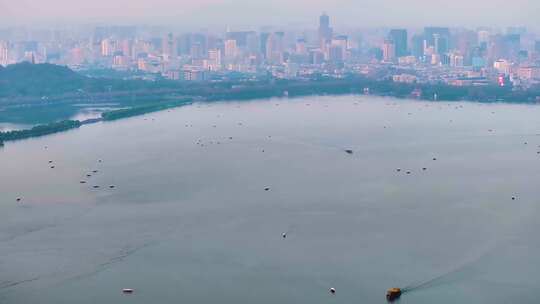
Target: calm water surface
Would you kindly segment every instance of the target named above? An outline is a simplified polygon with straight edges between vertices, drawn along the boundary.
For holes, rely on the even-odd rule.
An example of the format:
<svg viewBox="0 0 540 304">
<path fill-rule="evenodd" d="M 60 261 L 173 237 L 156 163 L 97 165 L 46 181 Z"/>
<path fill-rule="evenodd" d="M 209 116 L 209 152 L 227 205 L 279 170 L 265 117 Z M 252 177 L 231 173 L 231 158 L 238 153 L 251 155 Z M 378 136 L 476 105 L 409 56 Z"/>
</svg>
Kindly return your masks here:
<svg viewBox="0 0 540 304">
<path fill-rule="evenodd" d="M 528 105 L 453 103 L 430 103 L 371 97 L 348 96 L 340 97 L 312 97 L 194 105 L 114 122 L 89 125 L 69 132 L 6 144 L 0 151 L 0 303 L 72 304 L 77 303 L 385 303 L 386 288 L 401 287 L 443 276 L 431 283 L 402 295 L 401 303 L 538 303 L 537 291 L 540 284 L 540 206 L 538 201 L 540 174 L 540 107 Z M 134 288 L 134 295 L 122 295 L 122 288 Z M 327 292 L 330 287 L 337 288 L 335 296 Z"/>
</svg>

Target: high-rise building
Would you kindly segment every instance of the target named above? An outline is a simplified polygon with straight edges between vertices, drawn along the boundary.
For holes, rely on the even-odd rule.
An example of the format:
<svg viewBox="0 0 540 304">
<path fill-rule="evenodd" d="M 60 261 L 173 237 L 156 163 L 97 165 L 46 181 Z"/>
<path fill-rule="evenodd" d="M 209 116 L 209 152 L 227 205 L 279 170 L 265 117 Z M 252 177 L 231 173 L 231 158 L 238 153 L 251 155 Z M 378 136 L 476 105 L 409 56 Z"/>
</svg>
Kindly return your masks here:
<svg viewBox="0 0 540 304">
<path fill-rule="evenodd" d="M 266 45 L 266 59 L 269 63 L 274 64 L 282 64 L 284 60 L 284 32 L 276 32 L 269 35 Z"/>
<path fill-rule="evenodd" d="M 489 31 L 485 30 L 480 30 L 477 32 L 478 40 L 479 44 L 485 43 L 485 44 L 489 43 L 490 38 L 491 34 Z"/>
<path fill-rule="evenodd" d="M 271 33 L 269 33 L 264 32 L 260 34 L 260 50 L 264 57 L 266 58 L 267 50 L 267 45 L 270 34 Z"/>
<path fill-rule="evenodd" d="M 450 32 L 449 28 L 441 27 L 426 27 L 424 30 L 424 38 L 426 42 L 426 48 L 433 47 L 436 53 L 441 54 L 447 53 L 449 49 L 450 39 Z"/>
<path fill-rule="evenodd" d="M 101 56 L 108 57 L 113 55 L 115 51 L 115 43 L 114 41 L 107 38 L 107 39 L 102 40 L 101 45 Z"/>
<path fill-rule="evenodd" d="M 506 60 L 502 59 L 494 62 L 493 67 L 500 73 L 506 75 L 510 74 L 512 66 L 510 62 Z"/>
<path fill-rule="evenodd" d="M 478 37 L 477 33 L 473 31 L 464 30 L 454 35 L 454 49 L 458 50 L 463 57 L 464 65 L 469 66 L 472 64 L 472 59 L 474 50 L 478 45 Z"/>
<path fill-rule="evenodd" d="M 463 67 L 464 65 L 464 57 L 459 53 L 451 53 L 449 56 L 449 65 L 453 67 Z"/>
<path fill-rule="evenodd" d="M 424 56 L 424 39 L 423 35 L 414 35 L 412 38 L 412 48 L 411 46 L 412 55 L 416 57 L 417 58 L 419 58 Z"/>
<path fill-rule="evenodd" d="M 195 44 L 199 45 L 201 57 L 202 57 L 206 56 L 208 48 L 208 38 L 205 34 L 199 33 L 194 33 L 196 34 L 191 34 L 189 39 L 190 45 L 190 51 L 191 49 L 191 45 Z"/>
<path fill-rule="evenodd" d="M 306 44 L 306 43 L 305 39 L 298 39 L 296 42 L 295 49 L 295 53 L 300 55 L 304 55 L 307 53 Z"/>
<path fill-rule="evenodd" d="M 196 60 L 204 57 L 204 52 L 201 43 L 197 42 L 190 44 L 190 49 L 189 54 L 191 58 Z"/>
<path fill-rule="evenodd" d="M 389 32 L 388 39 L 393 41 L 395 45 L 396 52 L 396 56 L 399 57 L 406 56 L 407 54 L 408 47 L 407 43 L 408 39 L 407 30 L 405 29 L 393 29 Z"/>
<path fill-rule="evenodd" d="M 225 40 L 225 44 L 224 48 L 225 52 L 225 57 L 230 60 L 235 58 L 238 56 L 238 52 L 237 41 L 233 39 L 227 39 L 229 40 Z"/>
<path fill-rule="evenodd" d="M 323 63 L 324 61 L 324 55 L 322 51 L 317 49 L 318 50 L 312 50 L 309 55 L 310 57 L 310 63 L 318 65 Z"/>
<path fill-rule="evenodd" d="M 163 39 L 163 54 L 168 56 L 172 58 L 176 58 L 177 56 L 177 47 L 176 42 L 177 42 L 172 33 L 168 33 L 165 39 Z"/>
<path fill-rule="evenodd" d="M 132 59 L 135 59 L 135 55 L 133 49 L 133 40 L 129 39 L 125 39 L 120 42 L 120 48 L 124 56 L 126 56 Z"/>
<path fill-rule="evenodd" d="M 521 49 L 521 38 L 520 34 L 509 34 L 504 37 L 505 46 L 507 53 L 507 58 L 514 60 L 515 60 L 519 57 L 519 53 Z"/>
<path fill-rule="evenodd" d="M 184 34 L 177 38 L 177 53 L 180 55 L 189 55 L 191 51 L 191 35 L 189 34 Z"/>
<path fill-rule="evenodd" d="M 390 40 L 385 40 L 383 46 L 383 61 L 388 62 L 394 62 L 396 59 L 396 50 L 395 46 L 394 41 Z"/>
<path fill-rule="evenodd" d="M 526 27 L 525 27 L 519 26 L 521 27 L 508 27 L 506 32 L 507 32 L 508 35 L 523 35 L 527 33 L 527 31 Z"/>
<path fill-rule="evenodd" d="M 330 26 L 330 20 L 329 16 L 325 13 L 324 13 L 320 16 L 319 21 L 319 28 L 318 32 L 319 36 L 319 42 L 322 44 L 320 45 L 325 44 L 332 39 L 333 34 L 333 30 Z"/>
<path fill-rule="evenodd" d="M 7 42 L 0 42 L 0 65 L 3 66 L 7 66 L 9 63 L 9 47 Z"/>
<path fill-rule="evenodd" d="M 255 40 L 256 40 L 256 33 L 252 31 L 244 31 L 236 32 L 228 31 L 225 36 L 225 40 L 234 40 L 236 41 L 236 45 L 239 49 L 243 50 L 247 50 L 251 52 L 256 50 L 252 48 L 256 48 L 258 44 Z"/>
<path fill-rule="evenodd" d="M 245 45 L 246 50 L 249 54 L 256 55 L 260 55 L 261 49 L 260 40 L 256 32 L 248 32 L 247 36 L 246 37 L 246 47 Z"/>
<path fill-rule="evenodd" d="M 222 61 L 221 54 L 221 50 L 219 49 L 211 49 L 208 52 L 209 61 L 208 66 L 206 69 L 214 71 L 221 69 Z"/>
<path fill-rule="evenodd" d="M 328 58 L 329 62 L 336 63 L 344 62 L 343 61 L 344 59 L 343 54 L 343 50 L 342 46 L 333 44 L 329 46 L 328 51 Z"/>
<path fill-rule="evenodd" d="M 332 41 L 332 46 L 338 46 L 341 52 L 340 56 L 342 62 L 343 61 L 347 59 L 348 41 L 348 37 L 344 35 L 338 35 L 340 36 L 336 36 Z"/>
<path fill-rule="evenodd" d="M 508 54 L 505 43 L 504 38 L 502 35 L 494 35 L 490 37 L 489 43 L 487 47 L 487 50 L 488 64 L 494 63 L 496 61 L 500 59 L 506 59 Z"/>
</svg>

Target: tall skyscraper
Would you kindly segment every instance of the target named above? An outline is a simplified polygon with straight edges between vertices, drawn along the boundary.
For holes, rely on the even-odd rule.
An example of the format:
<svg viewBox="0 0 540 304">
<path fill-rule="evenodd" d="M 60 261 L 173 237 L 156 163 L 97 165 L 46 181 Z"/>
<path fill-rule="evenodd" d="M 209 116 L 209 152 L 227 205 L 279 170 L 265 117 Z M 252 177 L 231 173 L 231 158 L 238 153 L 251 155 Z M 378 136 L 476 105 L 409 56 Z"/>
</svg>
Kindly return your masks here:
<svg viewBox="0 0 540 304">
<path fill-rule="evenodd" d="M 225 52 L 225 58 L 231 60 L 229 59 L 233 59 L 238 56 L 238 52 L 237 41 L 233 39 L 227 39 L 229 40 L 225 40 L 225 48 L 224 46 Z"/>
<path fill-rule="evenodd" d="M 172 33 L 168 33 L 164 40 L 163 41 L 163 54 L 164 54 L 172 58 L 176 58 L 177 54 L 177 50 L 176 41 Z"/>
<path fill-rule="evenodd" d="M 383 45 L 383 60 L 386 62 L 394 62 L 396 58 L 396 50 L 395 46 L 394 41 L 390 40 L 385 40 L 385 41 Z"/>
<path fill-rule="evenodd" d="M 220 49 L 210 49 L 208 52 L 209 62 L 210 62 L 207 69 L 215 71 L 220 69 L 222 64 L 221 51 Z"/>
<path fill-rule="evenodd" d="M 423 35 L 414 35 L 412 38 L 412 48 L 411 46 L 412 55 L 416 57 L 417 58 L 419 58 L 424 56 L 424 39 Z"/>
<path fill-rule="evenodd" d="M 177 38 L 177 53 L 180 55 L 189 55 L 191 51 L 191 35 L 189 34 L 184 34 Z"/>
<path fill-rule="evenodd" d="M 260 50 L 264 57 L 266 58 L 267 52 L 267 44 L 269 39 L 270 33 L 261 33 L 260 36 Z"/>
<path fill-rule="evenodd" d="M 126 56 L 132 59 L 135 59 L 135 53 L 133 50 L 133 40 L 129 39 L 125 39 L 120 42 L 120 48 L 124 56 Z"/>
<path fill-rule="evenodd" d="M 389 32 L 388 39 L 393 41 L 395 45 L 396 52 L 396 56 L 399 57 L 406 56 L 407 54 L 408 47 L 407 42 L 408 39 L 407 34 L 407 30 L 405 29 L 393 29 Z"/>
<path fill-rule="evenodd" d="M 506 44 L 503 36 L 499 34 L 490 37 L 490 39 L 489 43 L 487 47 L 487 58 L 489 62 L 488 63 L 490 64 L 496 61 L 501 59 L 505 59 L 508 57 L 508 53 L 506 48 Z"/>
<path fill-rule="evenodd" d="M 340 36 L 336 36 L 335 39 L 332 40 L 332 46 L 334 47 L 338 47 L 341 53 L 339 56 L 341 61 L 347 60 L 346 59 L 347 55 L 348 43 L 348 37 L 344 35 L 338 35 Z"/>
<path fill-rule="evenodd" d="M 261 50 L 260 41 L 259 37 L 256 32 L 249 32 L 246 37 L 246 50 L 247 50 L 249 54 L 256 55 L 260 55 Z"/>
<path fill-rule="evenodd" d="M 298 39 L 296 42 L 295 49 L 295 53 L 299 54 L 300 55 L 304 55 L 307 53 L 306 44 L 306 43 L 305 39 Z"/>
<path fill-rule="evenodd" d="M 463 55 L 464 65 L 469 66 L 472 64 L 473 51 L 478 45 L 478 36 L 476 32 L 467 30 L 462 30 L 454 35 L 454 49 L 459 51 L 460 55 Z"/>
<path fill-rule="evenodd" d="M 332 39 L 333 34 L 333 30 L 330 26 L 330 20 L 328 15 L 324 13 L 320 16 L 319 21 L 319 31 L 318 29 L 319 36 L 319 40 L 321 44 L 321 45 L 325 44 Z"/>
<path fill-rule="evenodd" d="M 505 45 L 507 52 L 507 58 L 511 59 L 512 60 L 517 60 L 521 46 L 521 35 L 519 34 L 509 34 L 504 37 Z"/>
<path fill-rule="evenodd" d="M 332 44 L 332 45 L 329 46 L 328 53 L 328 61 L 334 63 L 338 63 L 343 62 L 344 58 L 343 57 L 343 51 L 341 46 Z"/>
<path fill-rule="evenodd" d="M 477 32 L 478 40 L 479 44 L 485 43 L 485 44 L 489 43 L 490 38 L 491 34 L 490 31 L 486 30 L 480 30 Z"/>
<path fill-rule="evenodd" d="M 266 45 L 266 59 L 269 63 L 274 64 L 282 64 L 284 59 L 284 32 L 276 32 L 269 35 Z"/>
<path fill-rule="evenodd" d="M 439 27 L 426 27 L 424 30 L 424 36 L 426 43 L 426 47 L 433 47 L 438 54 L 443 54 L 449 51 L 450 36 L 450 32 L 449 28 Z"/>
<path fill-rule="evenodd" d="M 8 43 L 6 42 L 0 42 L 0 65 L 5 66 L 9 64 L 9 52 Z"/>
<path fill-rule="evenodd" d="M 200 59 L 204 57 L 206 57 L 205 56 L 201 43 L 197 42 L 190 44 L 190 49 L 189 54 L 192 59 Z"/>
<path fill-rule="evenodd" d="M 112 56 L 115 51 L 115 42 L 109 39 L 103 39 L 101 43 L 101 55 L 105 57 L 107 57 Z"/>
</svg>

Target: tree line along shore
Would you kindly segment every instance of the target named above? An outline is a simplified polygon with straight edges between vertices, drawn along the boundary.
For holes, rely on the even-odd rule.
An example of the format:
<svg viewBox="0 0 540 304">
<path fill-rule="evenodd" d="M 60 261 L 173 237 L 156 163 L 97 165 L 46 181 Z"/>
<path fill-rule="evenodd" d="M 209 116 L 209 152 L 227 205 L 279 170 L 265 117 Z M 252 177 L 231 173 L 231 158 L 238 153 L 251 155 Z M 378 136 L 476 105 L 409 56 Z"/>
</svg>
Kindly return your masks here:
<svg viewBox="0 0 540 304">
<path fill-rule="evenodd" d="M 164 80 L 155 81 L 95 79 L 80 75 L 66 68 L 47 64 L 40 65 L 20 64 L 0 70 L 0 107 L 25 106 L 31 111 L 33 105 L 55 104 L 112 102 L 118 105 L 121 109 L 103 112 L 100 118 L 83 121 L 71 120 L 58 121 L 35 126 L 32 129 L 0 132 L 0 146 L 9 141 L 41 136 L 77 128 L 82 125 L 102 121 L 109 121 L 148 113 L 189 104 L 196 101 L 208 102 L 234 100 L 246 100 L 279 97 L 296 97 L 314 95 L 368 94 L 436 101 L 459 101 L 529 103 L 540 103 L 540 87 L 524 91 L 514 90 L 510 87 L 484 86 L 455 87 L 446 85 L 397 83 L 390 80 L 377 80 L 356 75 L 350 75 L 340 79 L 320 77 L 305 80 L 289 80 L 279 79 L 260 81 L 203 82 L 189 84 Z"/>
</svg>

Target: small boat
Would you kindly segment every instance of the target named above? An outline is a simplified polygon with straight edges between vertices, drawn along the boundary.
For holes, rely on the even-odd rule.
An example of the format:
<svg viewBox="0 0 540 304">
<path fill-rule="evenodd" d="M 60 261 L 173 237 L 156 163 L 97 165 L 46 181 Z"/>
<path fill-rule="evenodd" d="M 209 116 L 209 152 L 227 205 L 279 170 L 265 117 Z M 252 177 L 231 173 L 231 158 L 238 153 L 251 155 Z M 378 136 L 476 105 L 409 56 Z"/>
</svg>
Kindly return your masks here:
<svg viewBox="0 0 540 304">
<path fill-rule="evenodd" d="M 23 199 L 19 197 L 15 199 L 17 200 L 15 201 L 19 202 Z"/>
<path fill-rule="evenodd" d="M 285 238 L 287 237 L 287 234 L 286 233 L 282 233 L 282 237 Z"/>
<path fill-rule="evenodd" d="M 110 185 L 109 187 L 110 189 L 114 189 L 116 187 L 114 185 Z"/>
<path fill-rule="evenodd" d="M 336 289 L 335 288 L 331 288 L 329 289 L 330 293 L 335 294 L 336 293 Z"/>
<path fill-rule="evenodd" d="M 80 181 L 81 184 L 85 184 L 87 182 L 83 180 Z"/>
<path fill-rule="evenodd" d="M 353 154 L 353 150 L 349 149 L 346 149 L 345 152 L 349 154 Z"/>
<path fill-rule="evenodd" d="M 388 288 L 386 295 L 386 299 L 390 302 L 392 302 L 400 298 L 402 292 L 400 288 L 390 288 L 389 290 Z"/>
<path fill-rule="evenodd" d="M 96 189 L 100 187 L 101 186 L 95 185 L 94 184 L 93 188 Z"/>
<path fill-rule="evenodd" d="M 122 292 L 125 294 L 131 294 L 135 291 L 134 290 L 129 288 L 126 288 L 122 289 Z"/>
<path fill-rule="evenodd" d="M 271 188 L 267 187 L 263 189 L 266 191 L 269 191 L 270 189 Z"/>
</svg>

